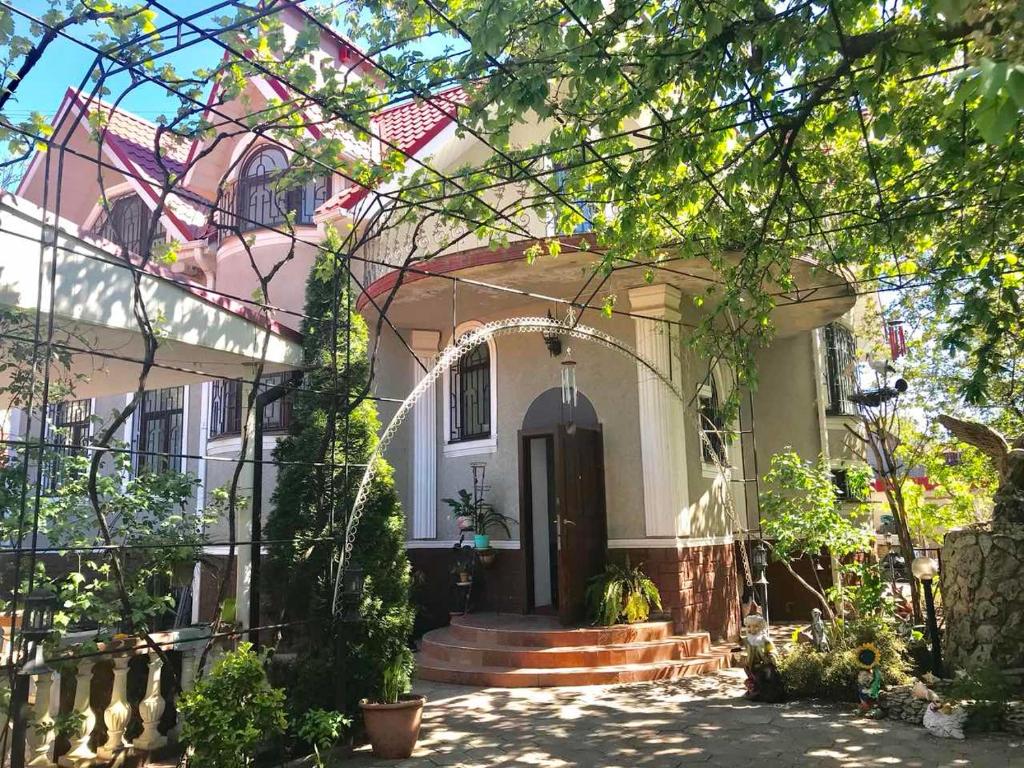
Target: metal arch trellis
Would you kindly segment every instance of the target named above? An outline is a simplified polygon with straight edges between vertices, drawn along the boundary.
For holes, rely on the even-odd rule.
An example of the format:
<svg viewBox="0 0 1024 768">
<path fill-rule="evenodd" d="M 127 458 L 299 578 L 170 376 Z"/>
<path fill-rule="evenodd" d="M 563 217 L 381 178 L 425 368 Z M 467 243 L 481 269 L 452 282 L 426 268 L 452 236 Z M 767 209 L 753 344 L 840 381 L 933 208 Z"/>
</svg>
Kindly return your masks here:
<svg viewBox="0 0 1024 768">
<path fill-rule="evenodd" d="M 491 321 L 464 335 L 443 350 L 433 367 L 426 373 L 403 401 L 382 433 L 376 446 L 367 463 L 345 525 L 340 549 L 334 562 L 332 612 L 337 615 L 345 571 L 349 565 L 356 539 L 361 515 L 369 496 L 370 487 L 378 471 L 384 452 L 415 405 L 433 386 L 441 375 L 464 355 L 483 342 L 505 335 L 552 332 L 580 340 L 592 342 L 631 358 L 649 370 L 683 405 L 686 410 L 694 412 L 699 425 L 700 415 L 671 376 L 623 341 L 603 331 L 568 319 L 564 322 L 549 317 L 525 316 Z M 746 533 L 736 511 L 732 490 L 723 483 L 725 507 L 736 532 Z M 746 586 L 753 584 L 746 548 L 741 545 L 740 550 Z M 716 451 L 710 450 L 709 455 L 719 475 L 726 476 L 727 468 Z M 697 429 L 702 443 L 711 444 L 703 429 Z"/>
</svg>

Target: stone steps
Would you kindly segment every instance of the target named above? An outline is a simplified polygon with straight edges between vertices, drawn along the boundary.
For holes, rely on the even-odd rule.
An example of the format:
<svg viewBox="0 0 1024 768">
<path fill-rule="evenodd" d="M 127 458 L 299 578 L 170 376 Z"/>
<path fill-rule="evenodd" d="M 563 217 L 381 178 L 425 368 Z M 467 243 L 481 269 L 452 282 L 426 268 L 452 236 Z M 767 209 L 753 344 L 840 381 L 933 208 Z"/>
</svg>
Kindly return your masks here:
<svg viewBox="0 0 1024 768">
<path fill-rule="evenodd" d="M 417 675 L 420 679 L 457 684 L 499 687 L 539 687 L 614 684 L 668 680 L 709 673 L 728 667 L 730 663 L 730 646 L 712 647 L 707 632 L 673 637 L 671 622 L 653 622 L 637 625 L 594 628 L 565 629 L 546 617 L 500 617 L 485 614 L 453 618 L 451 626 L 429 632 L 424 637 L 417 658 Z"/>
</svg>

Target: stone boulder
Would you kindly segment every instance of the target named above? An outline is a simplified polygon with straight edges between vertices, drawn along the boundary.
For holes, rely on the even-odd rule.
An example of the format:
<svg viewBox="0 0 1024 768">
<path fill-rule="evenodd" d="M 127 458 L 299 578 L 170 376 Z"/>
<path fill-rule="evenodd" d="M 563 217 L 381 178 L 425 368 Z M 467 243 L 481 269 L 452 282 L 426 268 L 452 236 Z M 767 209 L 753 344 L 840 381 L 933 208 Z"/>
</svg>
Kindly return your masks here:
<svg viewBox="0 0 1024 768">
<path fill-rule="evenodd" d="M 944 656 L 953 668 L 975 668 L 992 663 L 1003 669 L 1024 668 L 1024 523 L 995 523 L 968 527 L 948 532 L 944 540 L 941 571 L 942 605 L 945 621 L 945 641 Z"/>
</svg>

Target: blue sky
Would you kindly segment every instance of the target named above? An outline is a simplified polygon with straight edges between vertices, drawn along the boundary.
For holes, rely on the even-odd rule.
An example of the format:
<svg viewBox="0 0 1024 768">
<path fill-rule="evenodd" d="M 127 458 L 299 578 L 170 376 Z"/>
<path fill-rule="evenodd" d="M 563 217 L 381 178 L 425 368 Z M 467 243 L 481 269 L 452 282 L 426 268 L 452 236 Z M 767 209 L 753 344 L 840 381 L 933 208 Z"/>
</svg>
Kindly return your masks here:
<svg viewBox="0 0 1024 768">
<path fill-rule="evenodd" d="M 94 62 L 95 54 L 77 43 L 64 39 L 58 39 L 48 48 L 43 57 L 19 89 L 16 102 L 4 112 L 14 120 L 25 118 L 34 110 L 52 116 L 68 86 L 78 87 Z M 165 57 L 181 73 L 190 73 L 197 68 L 216 63 L 219 57 L 217 45 L 205 41 Z M 169 102 L 159 88 L 143 86 L 125 100 L 123 106 L 151 120 L 166 110 Z M 214 4 L 209 0 L 170 0 L 176 13 L 188 14 Z M 48 5 L 42 0 L 22 0 L 16 7 L 30 13 L 38 15 L 46 11 Z M 111 79 L 111 90 L 117 95 L 125 86 L 127 82 L 123 79 Z M 159 27 L 168 22 L 168 17 L 158 18 L 154 21 Z M 27 29 L 27 22 L 20 22 L 19 31 L 24 33 Z M 78 29 L 81 39 L 86 40 L 85 29 Z"/>
</svg>

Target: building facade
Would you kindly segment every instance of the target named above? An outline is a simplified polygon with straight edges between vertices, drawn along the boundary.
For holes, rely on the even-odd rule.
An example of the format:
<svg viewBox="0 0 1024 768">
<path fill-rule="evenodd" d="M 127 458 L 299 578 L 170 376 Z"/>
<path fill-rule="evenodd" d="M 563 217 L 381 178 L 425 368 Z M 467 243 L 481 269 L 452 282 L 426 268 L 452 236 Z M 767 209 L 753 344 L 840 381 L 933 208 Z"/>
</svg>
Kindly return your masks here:
<svg viewBox="0 0 1024 768">
<path fill-rule="evenodd" d="M 740 393 L 740 417 L 730 425 L 720 419 L 721 402 L 735 389 L 731 370 L 698 356 L 687 342 L 705 312 L 693 300 L 715 274 L 704 259 L 677 260 L 648 279 L 644 265 L 623 265 L 604 281 L 600 295 L 615 297 L 611 316 L 575 300 L 595 260 L 587 222 L 565 233 L 541 214 L 523 214 L 524 235 L 498 248 L 448 222 L 430 222 L 412 248 L 417 220 L 368 238 L 350 257 L 361 311 L 378 337 L 373 390 L 385 424 L 445 349 L 469 333 L 499 321 L 552 316 L 611 336 L 636 355 L 584 338 L 561 337 L 559 353 L 538 333 L 506 333 L 485 339 L 449 368 L 417 403 L 388 449 L 405 511 L 409 556 L 422 587 L 419 607 L 427 624 L 442 623 L 452 605 L 450 569 L 463 533 L 445 500 L 472 488 L 476 471 L 488 503 L 512 520 L 508 532 L 493 530 L 494 563 L 483 573 L 473 603 L 480 610 L 557 612 L 568 620 L 581 619 L 582 590 L 608 557 L 644 564 L 680 631 L 708 630 L 714 638 L 737 635 L 745 531 L 758 531 L 757 482 L 774 453 L 790 445 L 805 457 L 827 454 L 838 472 L 857 459 L 844 426 L 852 418 L 855 292 L 844 276 L 817 268 L 810 255 L 791 264 L 798 287 L 816 291 L 815 302 L 782 301 L 773 316 L 777 338 L 757 354 L 758 388 Z M 178 242 L 178 257 L 166 278 L 241 313 L 252 295 L 261 294 L 283 336 L 293 336 L 301 325 L 306 278 L 328 225 L 343 230 L 379 201 L 335 173 L 325 175 L 282 193 L 273 180 L 295 160 L 291 147 L 242 131 L 214 146 L 170 147 L 162 154 L 184 178 L 184 189 L 170 197 L 154 225 L 161 169 L 154 159 L 158 128 L 139 117 L 69 90 L 55 121 L 72 149 L 60 172 L 82 180 L 61 196 L 59 215 L 84 239 L 115 254 L 142 250 L 146 243 Z M 200 479 L 199 506 L 231 481 L 243 444 L 245 384 L 237 379 L 180 373 L 148 394 L 119 437 L 134 448 L 136 472 L 154 466 L 193 472 Z M 456 130 L 461 91 L 448 90 L 431 99 L 390 106 L 372 119 L 377 136 L 443 171 L 487 159 L 489 148 Z M 102 394 L 56 405 L 50 416 L 70 451 L 89 438 L 91 416 L 104 416 L 127 401 L 108 380 Z M 274 83 L 254 77 L 244 94 L 208 117 L 215 130 L 279 100 Z M 291 421 L 287 398 L 265 413 L 263 499 L 270 500 L 276 480 L 271 451 Z M 46 187 L 58 171 L 38 157 L 31 165 L 16 194 L 37 205 L 52 207 Z M 212 574 L 196 568 L 189 619 L 199 621 L 213 614 Z M 323 32 L 320 59 L 365 75 L 343 39 Z M 562 377 L 567 359 L 575 363 L 576 401 L 570 410 L 562 399 Z M 555 237 L 563 244 L 559 258 L 527 259 L 528 250 Z M 208 531 L 210 557 L 224 556 L 226 532 L 221 520 Z M 541 123 L 517 127 L 512 142 L 524 146 L 547 130 Z M 108 129 L 100 145 L 86 120 L 59 118 L 103 114 Z M 352 141 L 353 156 L 381 157 L 380 140 Z M 652 371 L 653 365 L 690 398 L 680 400 Z M 295 8 L 284 15 L 293 35 L 304 22 Z M 263 384 L 280 382 L 289 366 L 275 365 Z M 18 435 L 20 414 L 7 412 L 7 431 Z M 242 562 L 236 579 L 239 602 L 248 577 Z M 282 231 L 286 211 L 294 212 L 295 235 Z M 260 280 L 277 266 L 269 286 Z"/>
</svg>

